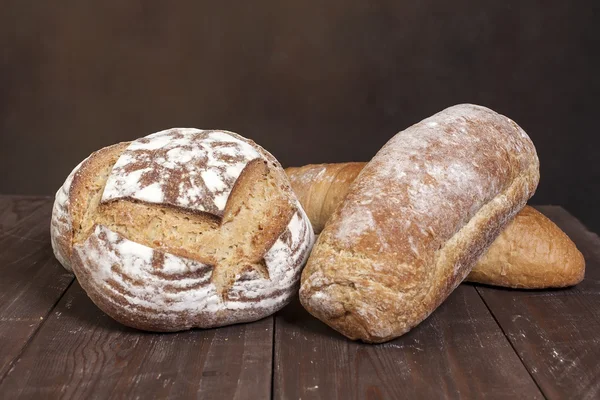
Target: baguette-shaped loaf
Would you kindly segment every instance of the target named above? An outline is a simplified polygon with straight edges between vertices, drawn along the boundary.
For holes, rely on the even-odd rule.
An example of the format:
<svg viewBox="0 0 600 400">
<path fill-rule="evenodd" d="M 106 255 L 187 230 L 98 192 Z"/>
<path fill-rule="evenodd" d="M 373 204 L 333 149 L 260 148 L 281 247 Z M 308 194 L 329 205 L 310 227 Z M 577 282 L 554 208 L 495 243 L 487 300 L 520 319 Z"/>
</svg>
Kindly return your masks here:
<svg viewBox="0 0 600 400">
<path fill-rule="evenodd" d="M 477 263 L 466 279 L 472 282 L 516 288 L 529 289 L 557 288 L 575 285 L 583 280 L 585 272 L 585 261 L 583 256 L 568 236 L 555 224 L 540 212 L 527 205 L 503 231 Z"/>
<path fill-rule="evenodd" d="M 291 182 L 292 188 L 311 222 L 315 234 L 319 234 L 337 207 L 345 198 L 351 185 L 367 163 L 363 162 L 349 162 L 345 163 L 313 164 L 300 167 L 287 167 L 285 171 Z"/>
<path fill-rule="evenodd" d="M 571 286 L 583 281 L 585 269 L 585 260 L 576 246 L 560 228 L 540 212 L 529 206 L 525 206 L 507 226 L 478 261 L 465 280 L 467 281 L 505 287 L 529 289 L 555 288 Z M 312 223 L 315 233 L 319 233 L 336 208 L 344 199 L 351 184 L 366 164 L 362 162 L 318 164 L 286 168 L 293 189 Z"/>
<path fill-rule="evenodd" d="M 324 227 L 302 274 L 300 301 L 309 312 L 349 338 L 372 342 L 383 342 L 404 334 L 428 316 L 470 272 L 476 261 L 533 194 L 539 179 L 539 163 L 533 144 L 525 132 L 512 120 L 484 107 L 466 104 L 451 107 L 395 135 L 364 168 L 350 188 L 345 200 L 335 211 Z"/>
<path fill-rule="evenodd" d="M 309 221 L 293 193 L 283 170 L 274 157 L 252 141 L 231 132 L 183 128 L 162 131 L 134 141 L 110 146 L 94 153 L 75 168 L 56 195 L 51 225 L 52 244 L 57 258 L 68 270 L 72 269 L 81 285 L 95 304 L 117 321 L 135 328 L 154 331 L 176 331 L 196 327 L 205 328 L 260 319 L 282 308 L 296 293 L 301 271 L 312 246 L 314 236 Z"/>
</svg>

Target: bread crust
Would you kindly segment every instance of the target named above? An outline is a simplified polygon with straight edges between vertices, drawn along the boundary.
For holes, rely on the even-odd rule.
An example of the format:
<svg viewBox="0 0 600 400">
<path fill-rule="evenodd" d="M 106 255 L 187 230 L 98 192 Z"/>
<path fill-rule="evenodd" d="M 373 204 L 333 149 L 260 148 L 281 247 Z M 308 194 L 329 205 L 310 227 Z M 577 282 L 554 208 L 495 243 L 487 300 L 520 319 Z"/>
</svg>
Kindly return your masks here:
<svg viewBox="0 0 600 400">
<path fill-rule="evenodd" d="M 585 272 L 585 259 L 576 246 L 560 228 L 541 213 L 529 206 L 525 206 L 507 226 L 484 254 L 479 259 L 465 280 L 476 283 L 523 289 L 537 289 L 566 287 L 578 284 L 583 280 Z M 351 185 L 366 164 L 361 162 L 334 164 L 317 164 L 298 167 L 286 168 L 293 189 L 310 219 L 316 234 L 320 233 L 326 221 L 330 218 L 338 204 L 344 200 Z"/>
<path fill-rule="evenodd" d="M 71 264 L 72 247 L 74 226 L 73 217 L 80 218 L 83 209 L 87 208 L 87 204 L 90 200 L 85 194 L 77 196 L 71 189 L 74 185 L 75 190 L 86 190 L 85 185 L 78 183 L 82 176 L 93 176 L 99 172 L 96 170 L 89 170 L 90 167 L 99 166 L 110 162 L 109 157 L 114 154 L 120 154 L 128 146 L 130 142 L 122 142 L 101 149 L 93 153 L 77 165 L 68 176 L 64 183 L 56 193 L 53 208 L 51 222 L 51 242 L 55 256 L 67 271 L 73 272 Z M 79 219 L 74 222 L 79 224 Z M 84 171 L 80 170 L 85 166 Z"/>
<path fill-rule="evenodd" d="M 466 104 L 451 107 L 397 134 L 377 154 L 362 171 L 350 188 L 345 201 L 335 211 L 324 227 L 302 274 L 300 301 L 309 312 L 349 338 L 372 342 L 383 342 L 404 334 L 426 318 L 470 272 L 475 262 L 535 191 L 539 178 L 539 164 L 534 146 L 523 130 L 511 120 L 484 107 Z"/>
<path fill-rule="evenodd" d="M 285 170 L 289 178 L 294 191 L 311 222 L 313 229 L 316 234 L 320 233 L 337 206 L 345 199 L 350 185 L 356 178 L 366 163 L 358 162 L 350 162 L 346 163 L 320 164 L 286 168 Z"/>
<path fill-rule="evenodd" d="M 583 280 L 585 272 L 585 262 L 584 257 L 567 235 L 555 224 L 541 213 L 533 208 L 526 206 L 502 232 L 483 256 L 479 260 L 467 278 L 468 281 L 492 285 L 524 289 L 537 289 L 566 287 L 578 284 Z"/>
<path fill-rule="evenodd" d="M 172 129 L 130 142 L 107 147 L 94 153 L 76 168 L 59 191 L 55 203 L 51 232 L 55 253 L 66 269 L 71 267 L 82 287 L 97 306 L 119 322 L 135 328 L 153 331 L 177 331 L 196 327 L 205 328 L 256 320 L 271 314 L 287 304 L 297 289 L 301 270 L 315 239 L 309 221 L 293 193 L 283 170 L 274 157 L 253 142 L 232 132 L 189 129 Z"/>
</svg>

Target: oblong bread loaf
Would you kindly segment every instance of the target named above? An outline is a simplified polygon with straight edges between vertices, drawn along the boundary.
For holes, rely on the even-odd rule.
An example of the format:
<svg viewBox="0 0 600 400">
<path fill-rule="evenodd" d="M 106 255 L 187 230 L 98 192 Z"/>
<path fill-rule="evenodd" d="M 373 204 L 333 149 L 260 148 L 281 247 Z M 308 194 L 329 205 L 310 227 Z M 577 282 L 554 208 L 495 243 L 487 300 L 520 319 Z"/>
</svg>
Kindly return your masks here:
<svg viewBox="0 0 600 400">
<path fill-rule="evenodd" d="M 466 104 L 451 107 L 395 135 L 364 168 L 350 189 L 345 200 L 336 210 L 326 224 L 302 274 L 300 300 L 309 312 L 349 338 L 372 342 L 382 342 L 404 334 L 428 316 L 470 272 L 476 261 L 536 190 L 539 178 L 539 163 L 533 144 L 525 132 L 512 120 L 484 107 Z"/>
</svg>

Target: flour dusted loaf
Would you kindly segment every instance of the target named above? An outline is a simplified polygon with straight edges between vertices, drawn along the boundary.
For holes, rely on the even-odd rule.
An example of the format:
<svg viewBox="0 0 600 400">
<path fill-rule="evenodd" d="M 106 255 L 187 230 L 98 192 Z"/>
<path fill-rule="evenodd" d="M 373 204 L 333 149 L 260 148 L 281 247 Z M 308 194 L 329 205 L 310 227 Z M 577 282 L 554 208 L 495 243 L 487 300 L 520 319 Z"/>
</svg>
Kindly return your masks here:
<svg viewBox="0 0 600 400">
<path fill-rule="evenodd" d="M 121 143 L 97 151 L 75 168 L 57 194 L 51 224 L 52 244 L 57 258 L 67 269 L 72 270 L 88 295 L 104 312 L 125 325 L 152 331 L 176 331 L 197 327 L 204 328 L 256 320 L 271 314 L 285 305 L 296 291 L 301 271 L 314 240 L 310 223 L 292 191 L 284 171 L 272 155 L 251 141 L 231 132 L 190 129 L 170 129 L 127 143 Z"/>
<path fill-rule="evenodd" d="M 585 259 L 576 246 L 560 228 L 541 213 L 529 206 L 525 206 L 506 227 L 489 248 L 479 259 L 465 280 L 473 282 L 499 286 L 527 289 L 557 288 L 575 285 L 582 281 L 585 273 Z M 344 200 L 351 185 L 366 163 L 353 162 L 349 163 L 318 164 L 286 168 L 292 187 L 311 222 L 315 233 L 319 233 L 338 205 Z"/>
<path fill-rule="evenodd" d="M 465 104 L 451 107 L 399 133 L 390 140 L 365 167 L 351 186 L 345 200 L 335 211 L 325 225 L 302 274 L 300 301 L 309 312 L 349 338 L 372 342 L 383 342 L 404 334 L 428 316 L 470 272 L 476 261 L 535 191 L 539 178 L 539 164 L 534 146 L 526 134 L 515 122 L 484 107 Z"/>
</svg>

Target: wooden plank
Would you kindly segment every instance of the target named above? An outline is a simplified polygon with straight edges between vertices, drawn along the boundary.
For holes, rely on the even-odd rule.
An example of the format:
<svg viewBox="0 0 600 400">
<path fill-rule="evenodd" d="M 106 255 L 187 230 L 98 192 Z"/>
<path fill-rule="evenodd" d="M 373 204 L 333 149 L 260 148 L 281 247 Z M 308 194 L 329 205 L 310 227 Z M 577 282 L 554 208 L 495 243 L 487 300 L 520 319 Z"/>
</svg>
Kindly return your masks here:
<svg viewBox="0 0 600 400">
<path fill-rule="evenodd" d="M 487 287 L 479 287 L 478 291 L 494 315 L 527 368 L 546 397 L 550 399 L 576 398 L 581 399 L 600 398 L 600 295 L 600 240 L 597 235 L 587 230 L 581 223 L 560 207 L 545 206 L 537 208 L 562 228 L 576 244 L 586 259 L 586 276 L 584 282 L 570 289 L 539 291 L 512 290 Z"/>
<path fill-rule="evenodd" d="M 172 334 L 161 334 L 142 332 L 122 326 L 100 311 L 89 299 L 76 281 L 67 292 L 0 386 L 0 392 L 8 398 L 46 398 L 50 397 L 81 398 L 182 398 L 265 399 L 270 397 L 271 388 L 273 316 L 254 323 L 237 325 L 216 329 L 196 330 Z"/>
<path fill-rule="evenodd" d="M 428 398 L 543 398 L 535 384 L 475 290 L 472 285 L 461 285 L 429 318 L 406 335 L 385 344 L 373 345 L 350 341 L 309 315 L 298 302 L 282 311 L 276 316 L 275 345 L 274 399 L 299 399 Z"/>
<path fill-rule="evenodd" d="M 19 354 L 72 281 L 73 276 L 65 271 L 55 259 L 50 245 L 49 226 L 52 202 L 46 199 L 41 207 L 31 212 L 37 205 L 37 201 L 32 202 L 17 200 L 18 204 L 7 207 L 12 211 L 3 215 L 10 215 L 7 219 L 14 226 L 6 231 L 0 238 L 0 311 L 0 380 L 6 374 L 13 361 Z"/>
<path fill-rule="evenodd" d="M 25 221 L 38 209 L 50 202 L 50 198 L 45 196 L 18 196 L 0 195 L 0 236 L 1 236 L 16 225 Z"/>
</svg>

